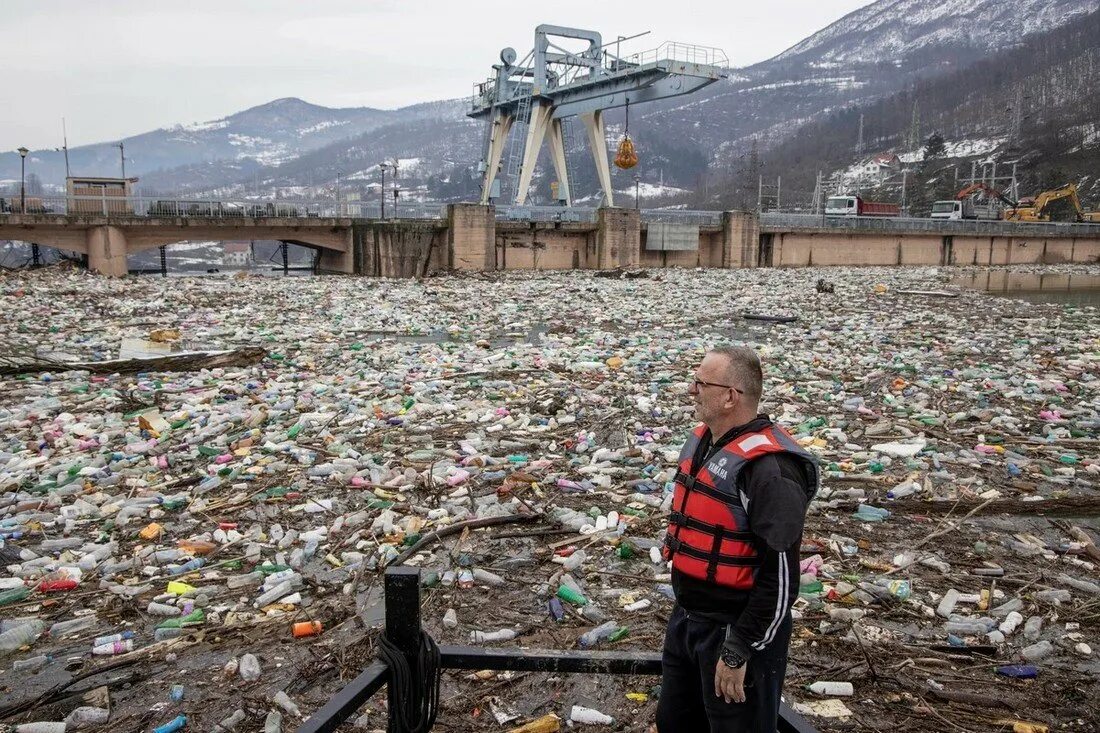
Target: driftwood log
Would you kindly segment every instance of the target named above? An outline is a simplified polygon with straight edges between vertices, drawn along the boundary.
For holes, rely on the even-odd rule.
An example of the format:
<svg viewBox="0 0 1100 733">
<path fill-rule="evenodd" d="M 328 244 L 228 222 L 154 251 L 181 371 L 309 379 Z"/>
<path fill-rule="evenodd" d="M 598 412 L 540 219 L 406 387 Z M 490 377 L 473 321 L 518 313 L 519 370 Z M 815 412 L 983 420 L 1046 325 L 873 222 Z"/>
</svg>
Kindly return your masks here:
<svg viewBox="0 0 1100 733">
<path fill-rule="evenodd" d="M 129 374 L 141 372 L 171 372 L 218 368 L 246 366 L 260 362 L 268 353 L 260 347 L 248 347 L 240 349 L 212 352 L 191 352 L 154 357 L 88 362 L 62 362 L 46 360 L 31 360 L 13 364 L 9 358 L 0 357 L 0 376 L 12 376 L 45 371 L 87 371 L 93 374 Z"/>
</svg>

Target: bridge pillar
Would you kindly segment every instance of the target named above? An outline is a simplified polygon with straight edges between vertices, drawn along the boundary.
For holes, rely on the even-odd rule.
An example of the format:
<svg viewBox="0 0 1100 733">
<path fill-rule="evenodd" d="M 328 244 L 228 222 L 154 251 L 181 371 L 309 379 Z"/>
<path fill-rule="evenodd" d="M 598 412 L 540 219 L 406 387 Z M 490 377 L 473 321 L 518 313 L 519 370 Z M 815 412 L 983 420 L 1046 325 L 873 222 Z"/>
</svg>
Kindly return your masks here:
<svg viewBox="0 0 1100 733">
<path fill-rule="evenodd" d="M 632 208 L 609 208 L 605 207 L 598 209 L 597 247 L 597 269 L 635 268 L 639 266 L 641 255 L 641 244 L 640 211 Z"/>
<path fill-rule="evenodd" d="M 89 269 L 100 274 L 113 277 L 122 277 L 128 274 L 127 258 L 127 241 L 124 231 L 114 226 L 104 225 L 89 228 L 86 233 L 86 243 Z"/>
<path fill-rule="evenodd" d="M 727 211 L 722 213 L 722 268 L 749 268 L 758 266 L 759 220 L 755 213 L 743 211 Z"/>
<path fill-rule="evenodd" d="M 496 231 L 495 206 L 465 203 L 455 203 L 447 206 L 448 234 L 448 254 L 449 266 L 455 270 L 478 271 L 490 271 L 495 269 L 495 253 Z"/>
<path fill-rule="evenodd" d="M 344 252 L 326 248 L 319 248 L 320 254 L 317 267 L 321 272 L 351 274 L 355 274 L 354 240 L 351 228 L 346 231 Z"/>
</svg>

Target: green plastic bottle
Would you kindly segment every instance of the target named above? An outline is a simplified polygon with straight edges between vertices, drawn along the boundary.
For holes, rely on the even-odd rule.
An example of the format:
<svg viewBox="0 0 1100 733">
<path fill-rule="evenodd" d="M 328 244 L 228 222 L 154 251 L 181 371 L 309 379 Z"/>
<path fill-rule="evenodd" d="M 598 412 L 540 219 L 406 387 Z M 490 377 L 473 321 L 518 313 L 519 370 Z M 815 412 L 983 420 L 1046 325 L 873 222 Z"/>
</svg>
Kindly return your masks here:
<svg viewBox="0 0 1100 733">
<path fill-rule="evenodd" d="M 25 587 L 7 590 L 0 592 L 0 607 L 21 601 L 27 598 L 30 594 L 30 589 Z"/>
<path fill-rule="evenodd" d="M 609 642 L 616 642 L 626 637 L 629 633 L 629 626 L 622 626 L 612 633 L 608 638 Z"/>
<path fill-rule="evenodd" d="M 582 606 L 588 603 L 587 599 L 582 595 L 578 593 L 571 588 L 565 585 L 560 585 L 556 594 L 559 599 L 577 605 Z"/>
</svg>

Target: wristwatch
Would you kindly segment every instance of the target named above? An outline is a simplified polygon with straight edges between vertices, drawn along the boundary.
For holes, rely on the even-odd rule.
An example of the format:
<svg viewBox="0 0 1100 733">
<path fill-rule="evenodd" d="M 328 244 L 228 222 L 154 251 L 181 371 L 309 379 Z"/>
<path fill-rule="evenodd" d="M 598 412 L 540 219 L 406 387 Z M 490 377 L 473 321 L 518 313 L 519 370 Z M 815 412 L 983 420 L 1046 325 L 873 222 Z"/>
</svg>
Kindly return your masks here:
<svg viewBox="0 0 1100 733">
<path fill-rule="evenodd" d="M 732 669 L 739 669 L 745 665 L 747 660 L 736 652 L 727 649 L 723 649 L 720 658 L 722 663 L 726 666 Z"/>
</svg>

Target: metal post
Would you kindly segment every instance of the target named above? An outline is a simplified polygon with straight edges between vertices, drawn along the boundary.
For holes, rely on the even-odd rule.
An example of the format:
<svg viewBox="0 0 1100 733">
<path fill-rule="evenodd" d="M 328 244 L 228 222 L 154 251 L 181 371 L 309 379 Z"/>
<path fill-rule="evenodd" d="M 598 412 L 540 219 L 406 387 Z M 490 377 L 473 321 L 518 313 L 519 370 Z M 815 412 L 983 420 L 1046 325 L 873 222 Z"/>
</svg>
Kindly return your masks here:
<svg viewBox="0 0 1100 733">
<path fill-rule="evenodd" d="M 639 205 L 640 177 L 636 174 L 634 175 L 635 187 L 635 209 L 639 211 Z"/>
<path fill-rule="evenodd" d="M 67 179 L 71 177 L 67 144 L 67 132 L 65 118 L 62 118 L 63 132 L 63 147 L 66 170 L 66 177 Z"/>
<path fill-rule="evenodd" d="M 125 143 L 121 142 L 117 145 L 120 149 L 121 172 L 121 176 L 124 180 L 126 178 L 125 167 L 124 144 Z"/>
<path fill-rule="evenodd" d="M 32 266 L 36 268 L 40 265 L 40 249 L 38 243 L 31 243 L 32 257 Z"/>
<path fill-rule="evenodd" d="M 381 210 L 380 218 L 385 219 L 385 164 L 379 164 L 379 169 L 381 173 L 381 186 L 380 190 Z"/>
<path fill-rule="evenodd" d="M 159 249 L 160 265 L 161 273 L 162 277 L 167 277 L 167 269 L 166 246 L 161 246 Z"/>
<path fill-rule="evenodd" d="M 288 244 L 285 241 L 280 244 L 283 272 L 284 276 L 288 276 L 289 272 Z"/>
<path fill-rule="evenodd" d="M 413 680 L 419 679 L 420 671 L 418 667 L 421 627 L 420 590 L 420 568 L 405 566 L 386 568 L 384 581 L 385 603 L 385 635 L 388 641 L 395 645 L 406 659 Z M 392 688 L 389 692 L 389 730 L 394 731 L 396 703 Z M 420 694 L 419 685 L 414 685 L 406 693 L 414 695 Z M 412 709 L 418 709 L 419 705 L 413 704 Z"/>
<path fill-rule="evenodd" d="M 780 212 L 782 211 L 781 202 L 781 177 L 777 176 L 776 206 L 776 210 Z"/>
</svg>

